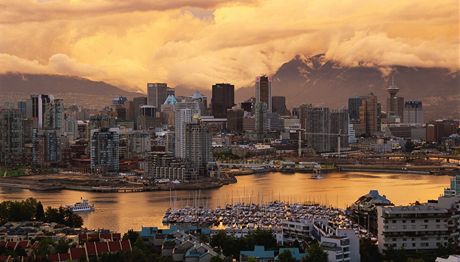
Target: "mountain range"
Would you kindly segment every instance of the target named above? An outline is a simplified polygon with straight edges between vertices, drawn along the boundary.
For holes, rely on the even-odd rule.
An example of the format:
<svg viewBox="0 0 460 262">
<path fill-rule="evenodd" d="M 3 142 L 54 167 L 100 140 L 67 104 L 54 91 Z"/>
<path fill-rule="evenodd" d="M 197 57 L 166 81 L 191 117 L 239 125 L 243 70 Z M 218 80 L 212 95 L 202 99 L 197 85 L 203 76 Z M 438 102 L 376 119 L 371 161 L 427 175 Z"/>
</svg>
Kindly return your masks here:
<svg viewBox="0 0 460 262">
<path fill-rule="evenodd" d="M 324 54 L 307 57 L 299 55 L 282 65 L 272 76 L 272 94 L 285 96 L 289 108 L 305 103 L 334 108 L 342 108 L 347 106 L 348 97 L 366 95 L 373 92 L 385 108 L 387 93 L 386 89 L 392 78 L 401 91 L 397 94 L 408 100 L 422 100 L 426 121 L 441 118 L 460 118 L 460 71 L 451 71 L 445 68 L 428 68 L 400 66 L 383 66 L 363 64 L 352 66 L 347 66 L 333 60 L 326 59 Z M 40 75 L 17 73 L 0 74 L 0 103 L 23 99 L 35 93 L 41 93 L 52 94 L 56 97 L 88 107 L 99 108 L 110 104 L 113 97 L 120 95 L 130 98 L 141 95 L 137 92 L 131 92 L 110 84 L 90 80 L 78 77 L 55 75 Z M 235 96 L 238 103 L 254 95 L 254 86 L 237 88 Z M 191 95 L 195 90 L 185 86 L 176 86 L 176 95 Z M 211 97 L 211 90 L 199 90 L 205 95 Z"/>
</svg>

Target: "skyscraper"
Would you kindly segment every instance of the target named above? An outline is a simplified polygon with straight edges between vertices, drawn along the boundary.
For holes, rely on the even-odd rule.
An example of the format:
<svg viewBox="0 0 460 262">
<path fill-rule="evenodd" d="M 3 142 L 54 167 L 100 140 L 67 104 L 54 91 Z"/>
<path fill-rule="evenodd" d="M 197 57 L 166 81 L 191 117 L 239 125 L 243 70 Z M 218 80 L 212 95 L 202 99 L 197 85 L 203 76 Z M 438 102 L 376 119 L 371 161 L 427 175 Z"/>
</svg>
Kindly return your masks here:
<svg viewBox="0 0 460 262">
<path fill-rule="evenodd" d="M 359 110 L 361 103 L 362 97 L 358 97 L 360 96 L 356 97 L 350 97 L 348 100 L 348 110 L 350 121 L 350 122 L 355 123 L 357 123 L 359 120 Z"/>
<path fill-rule="evenodd" d="M 407 101 L 405 102 L 404 111 L 404 115 L 403 120 L 404 118 L 404 123 L 413 124 L 421 124 L 424 122 L 423 111 L 422 102 L 420 101 Z"/>
<path fill-rule="evenodd" d="M 32 158 L 33 164 L 42 167 L 47 167 L 55 165 L 58 165 L 61 160 L 61 154 L 60 137 L 56 129 L 48 129 L 44 130 L 34 129 L 33 134 L 32 140 L 33 144 Z"/>
<path fill-rule="evenodd" d="M 141 106 L 146 105 L 147 105 L 147 97 L 134 97 L 132 102 L 132 115 L 135 123 L 135 127 L 137 130 L 138 120 L 141 110 Z"/>
<path fill-rule="evenodd" d="M 31 95 L 32 117 L 32 118 L 34 122 L 34 128 L 36 128 L 40 129 L 44 128 L 45 116 L 45 114 L 48 109 L 50 104 L 54 99 L 55 98 L 51 95 L 46 95 L 43 94 L 39 95 Z"/>
<path fill-rule="evenodd" d="M 156 107 L 159 113 L 160 107 L 165 101 L 168 95 L 168 88 L 166 83 L 148 83 L 147 85 L 147 89 L 148 105 L 150 105 Z"/>
<path fill-rule="evenodd" d="M 57 135 L 60 136 L 63 134 L 64 130 L 64 103 L 62 99 L 54 99 L 48 105 L 45 112 L 43 128 L 48 129 L 53 129 L 57 131 Z"/>
<path fill-rule="evenodd" d="M 242 133 L 243 131 L 243 121 L 244 113 L 243 109 L 239 108 L 234 108 L 227 110 L 227 130 L 231 132 Z"/>
<path fill-rule="evenodd" d="M 256 95 L 255 93 L 256 99 L 256 103 L 261 102 L 266 103 L 267 107 L 267 112 L 272 112 L 272 97 L 271 82 L 272 84 L 271 78 L 265 75 L 263 75 L 256 78 Z"/>
<path fill-rule="evenodd" d="M 180 158 L 187 158 L 186 151 L 186 144 L 185 135 L 186 127 L 187 123 L 191 123 L 192 121 L 196 121 L 200 115 L 199 104 L 194 102 L 180 102 L 176 103 L 175 110 L 175 157 Z"/>
<path fill-rule="evenodd" d="M 91 143 L 90 147 L 91 167 L 91 171 L 96 173 L 117 172 L 119 171 L 119 128 L 103 128 L 91 130 Z"/>
<path fill-rule="evenodd" d="M 137 122 L 137 126 L 139 130 L 149 130 L 155 128 L 156 124 L 156 114 L 157 108 L 151 105 L 144 105 L 140 107 L 140 112 L 139 117 Z"/>
<path fill-rule="evenodd" d="M 359 112 L 359 123 L 356 130 L 357 135 L 362 135 L 371 136 L 375 134 L 378 130 L 378 108 L 377 97 L 372 93 L 367 96 L 362 98 L 360 107 Z"/>
<path fill-rule="evenodd" d="M 212 86 L 212 100 L 211 98 L 212 115 L 216 118 L 227 118 L 227 110 L 232 108 L 234 105 L 234 85 L 227 83 L 217 83 Z"/>
<path fill-rule="evenodd" d="M 264 102 L 256 102 L 255 107 L 255 130 L 257 134 L 259 139 L 262 139 L 264 135 L 269 129 L 269 122 L 267 118 L 267 110 L 268 108 L 266 103 Z"/>
<path fill-rule="evenodd" d="M 331 132 L 330 139 L 331 151 L 338 151 L 338 136 L 340 134 L 340 147 L 343 148 L 348 147 L 349 143 L 348 144 L 349 119 L 349 115 L 348 110 L 332 110 L 330 113 L 330 134 Z M 339 134 L 335 136 L 334 134 Z"/>
</svg>

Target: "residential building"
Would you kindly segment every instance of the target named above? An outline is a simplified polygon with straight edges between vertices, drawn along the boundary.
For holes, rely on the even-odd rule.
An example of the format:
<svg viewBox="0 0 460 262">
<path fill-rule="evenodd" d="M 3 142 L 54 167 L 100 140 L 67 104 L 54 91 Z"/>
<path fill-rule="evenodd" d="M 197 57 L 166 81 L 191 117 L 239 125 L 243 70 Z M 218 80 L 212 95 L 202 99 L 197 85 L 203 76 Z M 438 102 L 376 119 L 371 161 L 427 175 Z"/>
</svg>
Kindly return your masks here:
<svg viewBox="0 0 460 262">
<path fill-rule="evenodd" d="M 194 121 L 195 123 L 200 116 L 199 104 L 194 102 L 177 102 L 175 108 L 175 157 L 182 158 L 186 158 L 185 140 L 185 136 L 186 124 Z"/>
<path fill-rule="evenodd" d="M 286 106 L 286 97 L 284 96 L 273 96 L 272 99 L 272 111 L 273 113 L 277 113 L 282 116 L 290 115 L 289 114 L 289 113 Z"/>
<path fill-rule="evenodd" d="M 33 146 L 32 157 L 32 161 L 35 166 L 46 167 L 58 165 L 61 160 L 61 144 L 60 137 L 57 130 L 47 129 L 45 130 L 33 129 L 33 135 L 32 140 Z"/>
<path fill-rule="evenodd" d="M 95 129 L 91 130 L 90 156 L 91 160 L 91 168 L 92 172 L 98 173 L 117 172 L 119 171 L 119 128 L 102 128 L 100 129 Z"/>
<path fill-rule="evenodd" d="M 197 171 L 193 167 L 190 161 L 174 157 L 173 154 L 166 152 L 149 152 L 148 157 L 147 170 L 145 170 L 146 175 L 153 178 L 158 179 L 168 179 L 171 181 L 176 180 L 183 181 L 187 181 L 197 177 Z"/>
<path fill-rule="evenodd" d="M 19 163 L 23 156 L 24 138 L 23 114 L 19 110 L 15 109 L 0 109 L 0 165 L 11 165 L 9 164 Z"/>
<path fill-rule="evenodd" d="M 358 97 L 352 97 L 348 99 L 348 108 L 349 118 L 351 123 L 358 123 L 360 118 L 360 112 L 359 114 L 361 103 L 362 97 L 356 96 Z"/>
<path fill-rule="evenodd" d="M 243 109 L 234 107 L 235 108 L 229 109 L 227 111 L 227 130 L 231 132 L 240 133 L 244 132 L 243 131 L 243 123 L 244 111 Z"/>
<path fill-rule="evenodd" d="M 198 171 L 200 175 L 207 175 L 207 166 L 209 162 L 213 161 L 212 150 L 212 137 L 207 127 L 205 127 L 202 123 L 196 122 L 198 123 L 187 123 L 185 131 L 185 155 L 186 157 Z"/>
<path fill-rule="evenodd" d="M 330 131 L 331 135 L 329 136 L 330 140 L 331 151 L 338 151 L 339 140 L 341 149 L 349 147 L 348 139 L 348 135 L 349 115 L 348 110 L 343 109 L 341 110 L 334 110 L 330 111 Z"/>
<path fill-rule="evenodd" d="M 365 97 L 362 97 L 361 104 L 359 108 L 359 124 L 357 125 L 355 130 L 358 136 L 364 135 L 367 136 L 373 136 L 376 132 L 380 131 L 378 128 L 378 108 L 377 97 L 372 93 Z"/>
<path fill-rule="evenodd" d="M 304 129 L 304 139 L 307 146 L 313 149 L 317 152 L 326 152 L 331 151 L 331 140 L 330 136 L 331 134 L 330 129 L 331 125 L 330 116 L 330 112 L 329 108 L 325 107 L 314 107 L 311 105 L 301 105 L 299 109 L 300 111 L 300 117 L 299 117 L 302 129 Z"/>
<path fill-rule="evenodd" d="M 43 94 L 39 95 L 31 95 L 32 118 L 34 122 L 34 128 L 36 128 L 40 129 L 44 128 L 45 120 L 45 115 L 50 105 L 50 104 L 54 99 L 55 98 L 51 95 L 46 95 Z"/>
<path fill-rule="evenodd" d="M 140 112 L 139 117 L 137 123 L 137 129 L 140 130 L 148 130 L 153 129 L 156 127 L 157 123 L 156 114 L 157 110 L 155 106 L 149 105 L 144 105 L 140 107 Z"/>
</svg>

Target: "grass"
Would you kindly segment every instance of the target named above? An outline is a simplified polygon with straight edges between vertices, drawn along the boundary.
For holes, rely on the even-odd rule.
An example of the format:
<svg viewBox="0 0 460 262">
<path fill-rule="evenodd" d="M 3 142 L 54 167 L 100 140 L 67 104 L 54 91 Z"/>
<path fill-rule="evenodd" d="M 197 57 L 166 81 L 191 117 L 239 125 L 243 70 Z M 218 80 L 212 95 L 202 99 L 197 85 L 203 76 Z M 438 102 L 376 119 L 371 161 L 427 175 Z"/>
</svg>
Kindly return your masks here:
<svg viewBox="0 0 460 262">
<path fill-rule="evenodd" d="M 8 169 L 4 167 L 0 167 L 0 177 L 15 177 L 24 176 L 26 175 L 25 170 L 26 169 L 20 168 L 8 168 Z M 5 172 L 6 170 L 6 174 Z"/>
</svg>

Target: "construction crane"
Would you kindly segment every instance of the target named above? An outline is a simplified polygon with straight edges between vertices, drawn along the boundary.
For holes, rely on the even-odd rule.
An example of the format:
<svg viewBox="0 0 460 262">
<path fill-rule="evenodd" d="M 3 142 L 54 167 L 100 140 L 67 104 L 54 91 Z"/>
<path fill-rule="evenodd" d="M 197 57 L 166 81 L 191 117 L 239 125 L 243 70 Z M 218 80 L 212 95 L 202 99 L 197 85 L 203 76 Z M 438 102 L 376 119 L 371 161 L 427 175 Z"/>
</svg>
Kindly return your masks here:
<svg viewBox="0 0 460 262">
<path fill-rule="evenodd" d="M 298 156 L 301 157 L 302 152 L 301 143 L 302 131 L 304 135 L 320 135 L 333 136 L 337 136 L 337 152 L 340 156 L 341 148 L 341 137 L 345 137 L 349 136 L 346 134 L 342 134 L 342 128 L 341 130 L 340 128 L 338 133 L 332 133 L 312 132 L 306 132 L 306 130 L 304 129 L 297 129 L 299 133 L 298 138 Z"/>
</svg>

